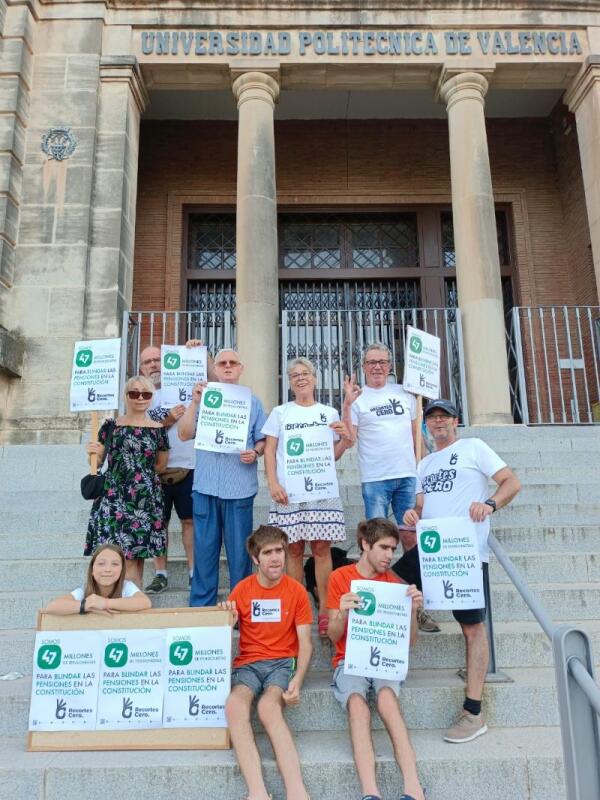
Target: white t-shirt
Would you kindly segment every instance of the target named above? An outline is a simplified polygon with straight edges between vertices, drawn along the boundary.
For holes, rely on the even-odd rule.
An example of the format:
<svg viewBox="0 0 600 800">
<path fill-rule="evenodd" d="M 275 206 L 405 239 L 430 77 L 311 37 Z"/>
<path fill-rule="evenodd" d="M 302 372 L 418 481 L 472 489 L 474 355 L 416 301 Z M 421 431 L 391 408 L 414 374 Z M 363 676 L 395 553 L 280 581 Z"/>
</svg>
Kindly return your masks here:
<svg viewBox="0 0 600 800">
<path fill-rule="evenodd" d="M 125 580 L 123 586 L 122 598 L 127 598 L 131 597 L 140 591 L 136 584 L 129 580 Z M 84 587 L 79 587 L 70 593 L 77 601 L 82 602 L 84 595 Z"/>
<path fill-rule="evenodd" d="M 358 451 L 361 483 L 416 476 L 416 465 L 412 432 L 412 421 L 416 416 L 416 401 L 414 396 L 406 392 L 400 384 L 387 384 L 380 388 L 364 387 L 360 395 L 351 407 L 351 423 L 358 428 Z"/>
<path fill-rule="evenodd" d="M 490 496 L 489 479 L 507 464 L 484 442 L 479 438 L 458 439 L 453 445 L 427 455 L 418 465 L 416 493 L 423 493 L 423 519 L 469 516 L 469 507 L 474 502 L 483 502 Z M 490 526 L 490 520 L 488 516 L 484 521 L 476 525 L 481 561 L 489 561 L 489 548 L 487 542 Z"/>
<path fill-rule="evenodd" d="M 280 484 L 284 485 L 285 439 L 284 433 L 316 426 L 328 426 L 332 423 L 340 420 L 339 415 L 335 408 L 319 403 L 309 406 L 302 406 L 293 401 L 274 407 L 261 430 L 263 434 L 278 438 L 276 458 L 277 466 L 277 478 Z M 334 442 L 339 440 L 339 435 L 333 432 Z"/>
<path fill-rule="evenodd" d="M 167 433 L 170 447 L 167 465 L 167 468 L 177 468 L 194 469 L 196 459 L 194 445 L 194 439 L 183 441 L 180 439 L 177 431 L 177 422 L 167 429 Z M 168 409 L 162 407 L 161 389 L 157 389 L 154 394 L 151 410 L 155 410 L 160 408 L 166 412 Z"/>
</svg>

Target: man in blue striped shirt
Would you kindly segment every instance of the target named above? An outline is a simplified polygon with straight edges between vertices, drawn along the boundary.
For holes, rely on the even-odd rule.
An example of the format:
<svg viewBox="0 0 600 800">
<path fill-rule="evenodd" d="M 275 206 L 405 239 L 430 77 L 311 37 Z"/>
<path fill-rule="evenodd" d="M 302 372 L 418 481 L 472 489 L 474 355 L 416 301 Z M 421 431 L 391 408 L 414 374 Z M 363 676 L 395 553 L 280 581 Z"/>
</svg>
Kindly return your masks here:
<svg viewBox="0 0 600 800">
<path fill-rule="evenodd" d="M 211 606 L 216 604 L 219 578 L 219 561 L 221 545 L 224 540 L 230 576 L 230 591 L 241 580 L 252 573 L 252 564 L 245 546 L 246 540 L 253 530 L 253 502 L 258 489 L 257 462 L 264 450 L 265 438 L 261 430 L 267 418 L 259 399 L 252 394 L 252 400 L 246 449 L 239 453 L 218 453 L 197 449 L 193 484 L 194 566 L 190 596 L 190 606 Z M 236 351 L 225 349 L 217 353 L 214 360 L 214 372 L 218 381 L 224 383 L 238 384 L 244 367 Z M 192 400 L 178 424 L 179 437 L 184 441 L 195 437 L 200 402 L 205 384 L 199 383 L 194 386 Z"/>
</svg>

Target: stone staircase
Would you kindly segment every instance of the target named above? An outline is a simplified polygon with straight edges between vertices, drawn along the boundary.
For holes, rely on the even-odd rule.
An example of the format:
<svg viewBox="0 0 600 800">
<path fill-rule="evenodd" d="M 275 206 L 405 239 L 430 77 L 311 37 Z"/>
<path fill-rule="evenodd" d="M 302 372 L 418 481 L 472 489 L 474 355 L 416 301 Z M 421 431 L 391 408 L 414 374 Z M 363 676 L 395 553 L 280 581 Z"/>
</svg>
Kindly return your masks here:
<svg viewBox="0 0 600 800">
<path fill-rule="evenodd" d="M 36 611 L 51 598 L 81 584 L 86 566 L 81 554 L 89 505 L 79 496 L 78 483 L 86 468 L 83 448 L 71 446 L 19 446 L 0 449 L 0 674 L 18 670 L 26 677 L 13 681 L 0 681 L 0 800 L 79 800 L 83 797 L 124 795 L 133 800 L 181 795 L 236 800 L 244 795 L 243 783 L 231 751 L 26 753 L 25 746 Z M 498 564 L 492 563 L 493 603 L 498 665 L 513 681 L 487 685 L 484 709 L 491 732 L 472 743 L 460 746 L 446 744 L 440 738 L 461 705 L 465 685 L 455 672 L 465 663 L 460 631 L 448 613 L 435 612 L 443 632 L 420 636 L 411 658 L 411 670 L 400 699 L 416 748 L 421 776 L 432 800 L 468 800 L 486 795 L 487 800 L 564 800 L 561 747 L 550 644 Z M 581 623 L 591 635 L 597 663 L 600 657 L 600 429 L 503 427 L 461 431 L 461 436 L 480 435 L 503 456 L 520 477 L 524 489 L 512 506 L 493 517 L 493 530 L 554 620 Z M 335 702 L 329 686 L 330 646 L 314 637 L 315 655 L 300 707 L 289 711 L 288 719 L 297 736 L 305 777 L 313 800 L 344 800 L 359 796 L 344 715 Z M 158 607 L 187 605 L 187 577 L 178 529 L 172 526 L 169 591 L 155 598 Z M 339 466 L 351 551 L 354 547 L 353 531 L 363 512 L 354 453 L 346 454 Z M 384 800 L 400 797 L 401 786 L 387 737 L 375 715 L 375 742 Z M 268 783 L 275 799 L 284 797 L 271 752 L 257 723 Z M 256 503 L 256 522 L 265 519 L 269 496 L 262 487 Z M 227 588 L 226 568 L 222 569 L 222 590 Z"/>
</svg>

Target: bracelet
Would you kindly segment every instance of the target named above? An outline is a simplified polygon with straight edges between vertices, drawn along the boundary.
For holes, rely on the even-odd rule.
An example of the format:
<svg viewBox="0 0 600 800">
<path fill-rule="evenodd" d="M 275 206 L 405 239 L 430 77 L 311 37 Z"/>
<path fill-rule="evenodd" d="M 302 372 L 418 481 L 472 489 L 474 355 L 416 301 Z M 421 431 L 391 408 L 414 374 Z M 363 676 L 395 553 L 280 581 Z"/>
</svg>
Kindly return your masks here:
<svg viewBox="0 0 600 800">
<path fill-rule="evenodd" d="M 257 458 L 259 458 L 261 454 L 260 454 L 256 448 L 253 448 L 253 450 L 255 453 Z"/>
<path fill-rule="evenodd" d="M 86 603 L 86 599 L 85 597 L 81 600 L 79 614 L 86 614 L 86 610 L 85 607 Z"/>
</svg>

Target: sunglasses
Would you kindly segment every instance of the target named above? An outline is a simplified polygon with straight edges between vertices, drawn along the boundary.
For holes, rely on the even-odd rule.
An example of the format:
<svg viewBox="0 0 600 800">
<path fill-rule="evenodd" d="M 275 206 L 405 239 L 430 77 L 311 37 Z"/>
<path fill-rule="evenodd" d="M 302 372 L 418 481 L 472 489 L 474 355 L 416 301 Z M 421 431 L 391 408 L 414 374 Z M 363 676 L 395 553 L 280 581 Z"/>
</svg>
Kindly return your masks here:
<svg viewBox="0 0 600 800">
<path fill-rule="evenodd" d="M 220 361 L 215 365 L 223 367 L 228 366 L 235 366 L 240 365 L 240 361 L 230 360 L 222 360 L 224 361 Z"/>
<path fill-rule="evenodd" d="M 152 399 L 153 393 L 149 391 L 135 390 L 129 390 L 127 393 L 127 397 L 132 400 L 140 400 L 138 399 L 148 400 Z"/>
</svg>

